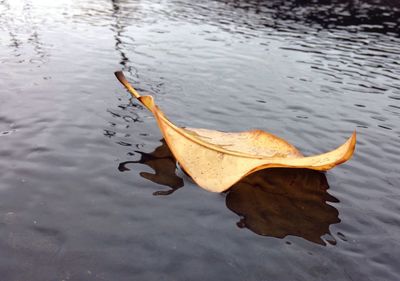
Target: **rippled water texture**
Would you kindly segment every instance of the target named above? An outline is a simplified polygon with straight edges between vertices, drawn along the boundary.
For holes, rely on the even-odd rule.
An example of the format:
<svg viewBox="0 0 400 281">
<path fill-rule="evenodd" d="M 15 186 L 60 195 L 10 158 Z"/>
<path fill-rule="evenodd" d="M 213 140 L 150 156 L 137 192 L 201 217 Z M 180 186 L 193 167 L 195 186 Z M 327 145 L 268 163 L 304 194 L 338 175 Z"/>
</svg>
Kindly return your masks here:
<svg viewBox="0 0 400 281">
<path fill-rule="evenodd" d="M 0 4 L 0 280 L 224 280 L 398 280 L 400 273 L 400 179 L 399 175 L 400 145 L 400 8 L 396 1 L 377 0 L 331 1 L 188 1 L 134 0 L 130 1 L 2 0 Z M 137 88 L 153 95 L 170 119 L 179 125 L 233 131 L 257 128 L 273 133 L 291 142 L 306 155 L 324 152 L 342 143 L 356 129 L 358 133 L 357 150 L 352 160 L 324 174 L 303 170 L 270 169 L 257 173 L 235 185 L 227 194 L 213 194 L 200 189 L 180 170 L 163 142 L 153 117 L 128 95 L 112 74 L 120 68 Z"/>
</svg>

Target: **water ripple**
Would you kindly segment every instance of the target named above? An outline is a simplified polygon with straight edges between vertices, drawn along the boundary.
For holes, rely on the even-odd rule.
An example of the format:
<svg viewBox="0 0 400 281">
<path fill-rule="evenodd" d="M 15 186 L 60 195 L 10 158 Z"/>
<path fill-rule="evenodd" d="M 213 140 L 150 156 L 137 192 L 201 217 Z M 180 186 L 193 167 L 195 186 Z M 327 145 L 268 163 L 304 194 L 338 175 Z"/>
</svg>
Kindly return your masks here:
<svg viewBox="0 0 400 281">
<path fill-rule="evenodd" d="M 132 280 L 159 280 L 167 275 L 176 280 L 295 280 L 395 280 L 400 273 L 397 264 L 400 252 L 399 231 L 399 172 L 400 60 L 400 9 L 396 1 L 374 0 L 351 1 L 343 0 L 305 1 L 295 0 L 252 1 L 124 0 L 48 1 L 44 0 L 1 0 L 0 5 L 0 216 L 0 251 L 6 253 L 0 260 L 0 274 L 6 280 Z M 358 140 L 356 153 L 351 161 L 325 174 L 294 171 L 267 171 L 239 184 L 231 193 L 218 195 L 202 191 L 181 171 L 159 141 L 161 137 L 153 117 L 118 84 L 112 73 L 121 68 L 138 90 L 152 95 L 168 116 L 179 125 L 236 131 L 258 128 L 282 136 L 308 155 L 333 149 L 357 128 Z M 276 185 L 284 195 L 275 193 Z M 288 185 L 290 178 L 297 184 Z"/>
</svg>

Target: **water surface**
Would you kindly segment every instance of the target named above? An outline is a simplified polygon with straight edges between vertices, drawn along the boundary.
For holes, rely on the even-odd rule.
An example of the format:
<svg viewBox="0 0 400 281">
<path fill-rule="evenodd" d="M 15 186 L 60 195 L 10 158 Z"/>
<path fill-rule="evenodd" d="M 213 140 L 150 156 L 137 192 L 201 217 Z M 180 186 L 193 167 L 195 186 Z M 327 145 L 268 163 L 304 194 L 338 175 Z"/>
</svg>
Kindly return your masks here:
<svg viewBox="0 0 400 281">
<path fill-rule="evenodd" d="M 86 1 L 2 0 L 0 6 L 0 272 L 2 280 L 326 280 L 397 280 L 400 273 L 400 204 L 399 148 L 400 132 L 400 6 L 393 1 L 277 1 L 152 1 L 144 0 Z M 139 90 L 152 94 L 170 119 L 179 125 L 233 131 L 257 128 L 273 133 L 291 142 L 306 155 L 324 152 L 342 143 L 356 128 L 358 135 L 357 150 L 352 160 L 324 174 L 303 170 L 265 170 L 242 181 L 225 194 L 209 193 L 197 187 L 176 165 L 161 137 L 153 117 L 125 92 L 112 73 L 120 68 Z"/>
</svg>

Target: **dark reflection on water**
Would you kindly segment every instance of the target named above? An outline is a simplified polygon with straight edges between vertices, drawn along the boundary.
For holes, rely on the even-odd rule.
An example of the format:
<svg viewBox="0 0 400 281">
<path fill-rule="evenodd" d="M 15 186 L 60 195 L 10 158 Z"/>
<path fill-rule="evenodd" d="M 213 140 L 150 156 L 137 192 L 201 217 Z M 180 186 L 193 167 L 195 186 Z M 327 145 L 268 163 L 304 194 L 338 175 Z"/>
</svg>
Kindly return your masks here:
<svg viewBox="0 0 400 281">
<path fill-rule="evenodd" d="M 243 179 L 226 192 L 226 205 L 230 210 L 243 217 L 237 225 L 241 228 L 245 227 L 257 234 L 279 238 L 284 238 L 288 235 L 298 236 L 317 244 L 326 245 L 321 237 L 330 233 L 329 228 L 331 224 L 339 223 L 338 211 L 326 202 L 339 202 L 336 198 L 327 193 L 328 183 L 324 173 L 302 169 L 266 169 L 253 174 Z M 177 170 L 176 161 L 164 140 L 161 140 L 162 144 L 150 153 L 135 151 L 142 156 L 138 161 L 126 161 L 119 164 L 118 169 L 122 172 L 131 170 L 128 165 L 141 163 L 153 169 L 155 173 L 140 172 L 140 176 L 157 184 L 169 186 L 171 190 L 154 192 L 153 195 L 169 195 L 183 186 L 183 179 L 176 174 Z"/>
<path fill-rule="evenodd" d="M 397 1 L 367 0 L 322 0 L 318 1 L 296 0 L 281 0 L 263 1 L 253 0 L 247 1 L 239 0 L 231 1 L 221 0 L 221 2 L 233 7 L 245 10 L 252 10 L 257 14 L 269 14 L 272 19 L 267 19 L 263 22 L 264 26 L 272 27 L 276 27 L 274 19 L 279 19 L 313 25 L 317 24 L 321 28 L 327 29 L 336 28 L 347 28 L 354 31 L 363 31 L 383 33 L 394 33 L 400 36 L 400 23 L 397 18 L 400 18 L 400 6 Z"/>
<path fill-rule="evenodd" d="M 124 16 L 121 13 L 120 1 L 116 0 L 112 0 L 112 17 L 115 21 L 115 23 L 111 24 L 113 30 L 115 34 L 114 36 L 115 42 L 115 47 L 116 51 L 120 54 L 120 60 L 119 62 L 122 68 L 121 69 L 122 71 L 127 72 L 132 76 L 137 73 L 137 71 L 132 64 L 129 64 L 130 61 L 127 55 L 124 51 L 123 38 L 124 32 L 128 24 L 119 18 Z M 135 13 L 135 9 L 131 9 L 133 10 L 127 10 L 131 13 Z"/>
<path fill-rule="evenodd" d="M 329 228 L 331 224 L 339 223 L 338 212 L 335 208 L 326 202 L 339 202 L 336 198 L 327 193 L 328 183 L 324 174 L 315 171 L 298 169 L 267 169 L 251 175 L 242 180 L 231 188 L 226 197 L 226 204 L 229 209 L 243 217 L 238 224 L 239 227 L 245 227 L 260 235 L 283 238 L 289 235 L 298 236 L 315 243 L 326 245 L 321 237 L 330 233 Z"/>
<path fill-rule="evenodd" d="M 156 148 L 153 152 L 149 153 L 141 152 L 136 150 L 135 152 L 140 154 L 141 158 L 136 161 L 126 161 L 119 164 L 118 170 L 122 172 L 126 171 L 130 171 L 129 164 L 134 164 L 138 163 L 147 165 L 154 170 L 154 174 L 146 172 L 140 172 L 140 176 L 153 182 L 159 184 L 167 186 L 172 189 L 165 191 L 159 191 L 152 193 L 155 195 L 169 195 L 171 194 L 183 186 L 183 179 L 175 174 L 177 168 L 176 161 L 167 145 L 166 146 L 165 140 L 161 140 L 162 145 Z"/>
</svg>

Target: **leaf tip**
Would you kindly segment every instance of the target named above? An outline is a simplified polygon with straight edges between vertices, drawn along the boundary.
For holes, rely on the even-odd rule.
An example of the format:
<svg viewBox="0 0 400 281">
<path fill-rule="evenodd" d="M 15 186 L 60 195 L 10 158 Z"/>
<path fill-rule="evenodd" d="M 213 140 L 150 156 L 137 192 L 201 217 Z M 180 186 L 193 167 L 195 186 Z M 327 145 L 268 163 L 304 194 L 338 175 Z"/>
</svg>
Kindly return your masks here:
<svg viewBox="0 0 400 281">
<path fill-rule="evenodd" d="M 352 158 L 353 155 L 355 150 L 357 137 L 356 130 L 354 130 L 351 136 L 344 145 L 348 146 L 347 147 L 346 151 L 340 160 L 335 163 L 335 166 L 343 163 L 347 161 Z"/>
<path fill-rule="evenodd" d="M 116 77 L 119 81 L 120 83 L 124 85 L 124 86 L 134 97 L 139 98 L 140 96 L 140 95 L 130 84 L 127 80 L 125 76 L 122 71 L 116 71 L 114 73 Z"/>
<path fill-rule="evenodd" d="M 120 81 L 123 85 L 125 81 L 127 82 L 125 77 L 122 71 L 115 71 L 114 74 L 119 81 Z"/>
</svg>

